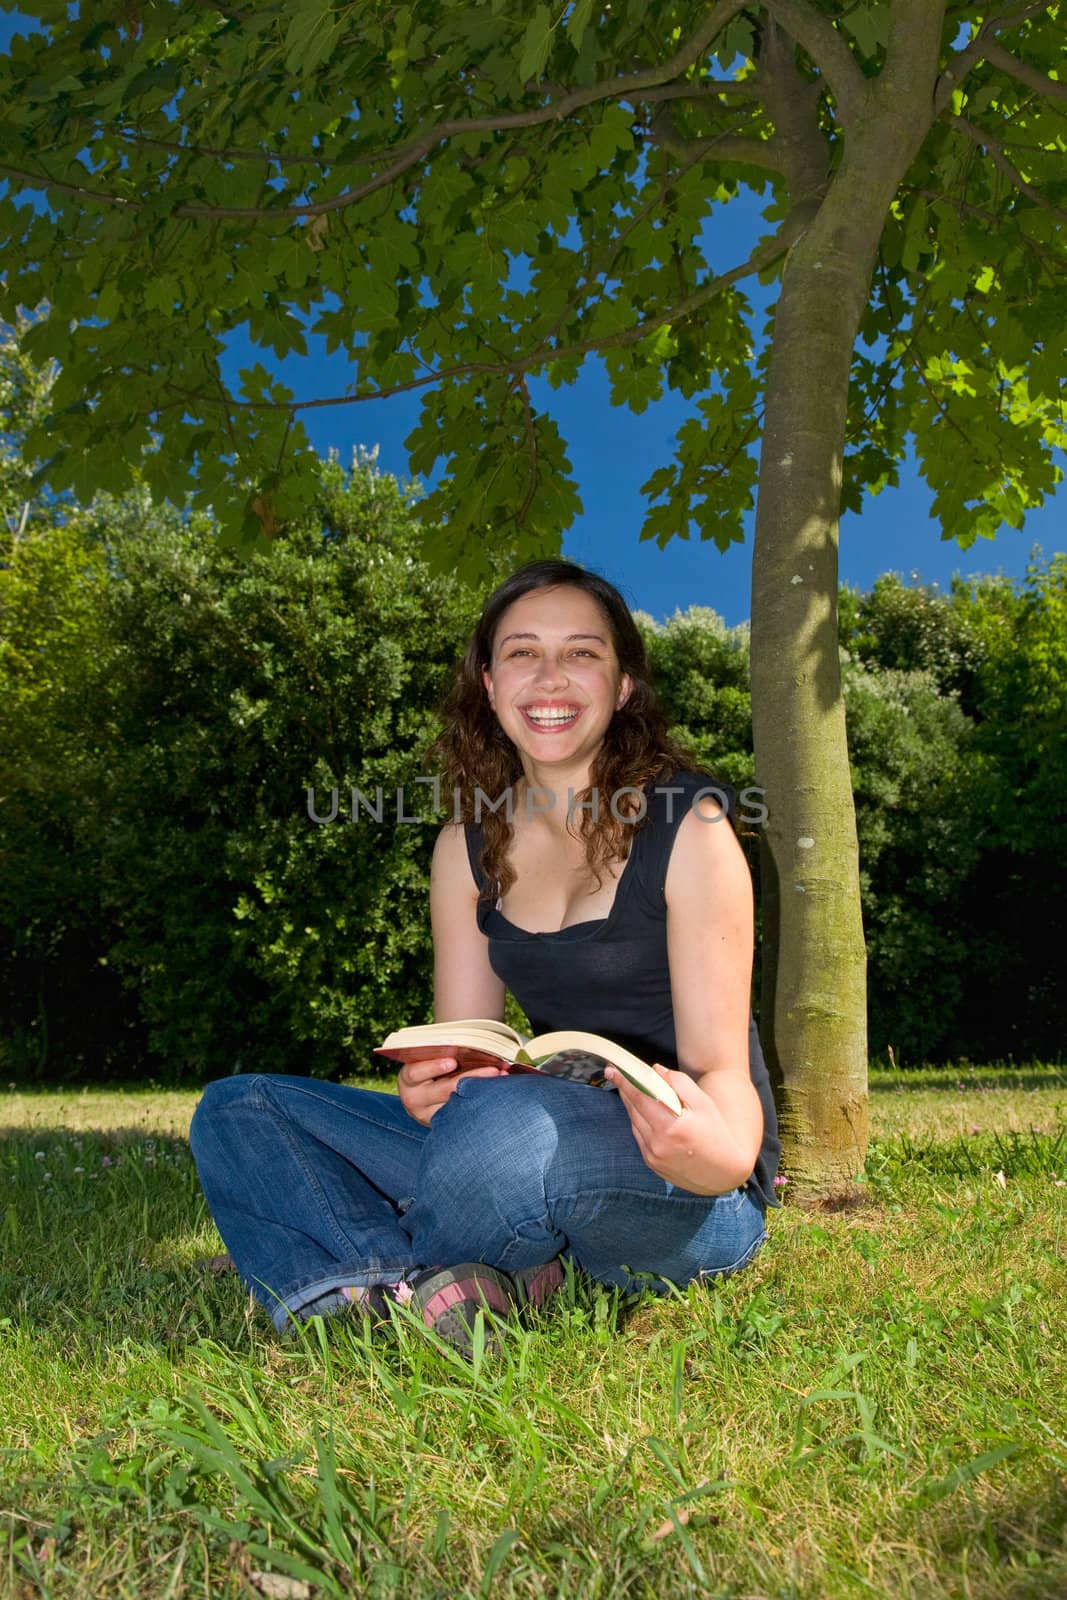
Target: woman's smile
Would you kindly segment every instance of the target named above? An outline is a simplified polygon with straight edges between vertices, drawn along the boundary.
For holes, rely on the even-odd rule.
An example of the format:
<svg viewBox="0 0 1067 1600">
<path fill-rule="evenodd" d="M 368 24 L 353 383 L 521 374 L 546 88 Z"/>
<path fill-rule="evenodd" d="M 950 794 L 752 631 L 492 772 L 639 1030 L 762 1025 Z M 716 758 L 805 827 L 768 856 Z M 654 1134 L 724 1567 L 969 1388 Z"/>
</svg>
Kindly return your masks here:
<svg viewBox="0 0 1067 1600">
<path fill-rule="evenodd" d="M 542 704 L 535 704 L 518 708 L 527 724 L 537 732 L 551 734 L 560 732 L 573 726 L 582 714 L 583 708 L 578 706 L 554 707 Z"/>
<path fill-rule="evenodd" d="M 535 591 L 514 602 L 499 620 L 490 663 L 482 671 L 490 704 L 505 732 L 532 763 L 589 763 L 594 757 L 615 712 L 629 694 L 631 683 L 620 671 L 608 621 L 590 596 L 581 590 L 563 585 Z"/>
</svg>

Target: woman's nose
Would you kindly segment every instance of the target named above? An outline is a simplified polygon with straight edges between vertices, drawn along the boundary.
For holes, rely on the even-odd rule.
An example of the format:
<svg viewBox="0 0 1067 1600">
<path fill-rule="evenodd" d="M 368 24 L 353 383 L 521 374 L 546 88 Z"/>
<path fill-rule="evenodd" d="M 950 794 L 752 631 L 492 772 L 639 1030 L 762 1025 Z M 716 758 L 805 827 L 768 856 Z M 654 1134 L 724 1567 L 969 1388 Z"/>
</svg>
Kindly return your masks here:
<svg viewBox="0 0 1067 1600">
<path fill-rule="evenodd" d="M 566 672 L 563 660 L 548 653 L 542 656 L 536 677 L 536 681 L 540 684 L 559 684 L 566 681 Z"/>
</svg>

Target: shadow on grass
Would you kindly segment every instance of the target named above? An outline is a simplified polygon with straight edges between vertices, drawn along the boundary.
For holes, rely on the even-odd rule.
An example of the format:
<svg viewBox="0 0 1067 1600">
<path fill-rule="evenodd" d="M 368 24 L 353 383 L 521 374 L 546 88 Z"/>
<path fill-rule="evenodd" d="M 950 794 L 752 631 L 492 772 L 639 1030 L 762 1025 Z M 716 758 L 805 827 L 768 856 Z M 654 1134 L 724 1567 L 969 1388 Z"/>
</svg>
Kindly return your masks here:
<svg viewBox="0 0 1067 1600">
<path fill-rule="evenodd" d="M 1044 1485 L 1028 1492 L 998 1495 L 984 1504 L 973 1498 L 964 1510 L 956 1497 L 947 1502 L 941 1516 L 933 1513 L 932 1524 L 939 1555 L 953 1565 L 962 1558 L 972 1571 L 985 1560 L 997 1574 L 995 1589 L 987 1589 L 979 1576 L 975 1593 L 993 1593 L 1015 1600 L 1061 1600 L 1067 1592 L 1067 1484 L 1050 1472 Z"/>
<path fill-rule="evenodd" d="M 1045 1069 L 993 1069 L 976 1072 L 971 1069 L 918 1068 L 913 1071 L 899 1071 L 895 1073 L 872 1072 L 869 1088 L 872 1095 L 914 1092 L 955 1094 L 961 1091 L 978 1092 L 985 1090 L 1031 1090 L 1067 1088 L 1067 1070 L 1057 1068 Z"/>
<path fill-rule="evenodd" d="M 99 1130 L 36 1126 L 0 1130 L 0 1301 L 10 1326 L 47 1335 L 81 1354 L 132 1340 L 174 1351 L 207 1336 L 247 1336 L 247 1295 L 236 1277 L 224 1283 L 197 1263 L 219 1249 L 186 1139 L 127 1125 Z"/>
</svg>

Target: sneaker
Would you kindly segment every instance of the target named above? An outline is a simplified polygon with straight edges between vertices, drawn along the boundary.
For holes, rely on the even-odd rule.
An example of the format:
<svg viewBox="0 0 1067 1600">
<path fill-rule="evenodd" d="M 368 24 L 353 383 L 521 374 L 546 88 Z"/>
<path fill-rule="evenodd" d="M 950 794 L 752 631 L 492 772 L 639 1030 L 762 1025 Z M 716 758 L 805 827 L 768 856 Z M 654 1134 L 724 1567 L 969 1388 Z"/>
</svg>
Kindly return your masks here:
<svg viewBox="0 0 1067 1600">
<path fill-rule="evenodd" d="M 520 1310 L 540 1310 L 552 1296 L 562 1289 L 566 1280 L 564 1265 L 560 1256 L 547 1263 L 510 1273 L 516 1294 L 516 1300 Z"/>
<path fill-rule="evenodd" d="M 478 1313 L 487 1311 L 506 1318 L 516 1305 L 516 1291 L 510 1276 L 482 1263 L 467 1263 L 445 1268 L 430 1268 L 412 1275 L 407 1280 L 411 1290 L 413 1308 L 421 1312 L 425 1324 L 460 1353 L 470 1356 L 473 1352 L 473 1334 Z M 487 1323 L 485 1349 L 499 1351 L 500 1343 Z"/>
</svg>

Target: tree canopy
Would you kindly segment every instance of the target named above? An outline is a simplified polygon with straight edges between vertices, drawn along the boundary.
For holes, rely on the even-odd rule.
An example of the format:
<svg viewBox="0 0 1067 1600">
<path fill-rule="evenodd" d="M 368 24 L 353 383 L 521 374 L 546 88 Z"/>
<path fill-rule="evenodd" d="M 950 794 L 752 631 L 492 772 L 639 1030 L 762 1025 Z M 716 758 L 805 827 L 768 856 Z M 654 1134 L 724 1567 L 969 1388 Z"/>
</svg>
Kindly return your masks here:
<svg viewBox="0 0 1067 1600">
<path fill-rule="evenodd" d="M 290 387 L 259 361 L 229 393 L 219 363 L 227 336 L 239 328 L 275 359 L 304 352 L 313 333 L 348 355 L 352 380 L 336 403 L 422 388 L 423 414 L 409 442 L 414 470 L 448 466 L 430 506 L 478 576 L 476 533 L 490 526 L 524 555 L 551 551 L 579 505 L 564 442 L 547 409 L 530 399 L 533 376 L 569 383 L 590 351 L 603 352 L 616 401 L 640 410 L 667 385 L 696 402 L 671 462 L 652 463 L 645 535 L 736 539 L 753 496 L 763 374 L 755 366 L 745 279 L 776 275 L 883 96 L 905 116 L 907 0 L 775 0 L 749 7 L 718 0 L 697 17 L 682 4 L 391 4 L 206 5 L 193 0 L 70 14 L 61 0 L 26 3 L 47 38 L 16 36 L 0 71 L 5 116 L 0 130 L 2 315 L 48 307 L 28 346 L 35 357 L 62 356 L 63 370 L 36 441 L 53 487 L 120 489 L 131 466 L 143 466 L 154 495 L 183 501 L 187 491 L 231 526 L 272 531 L 314 496 L 315 466 Z M 926 5 L 943 16 L 929 128 L 888 205 L 851 374 L 842 503 L 892 482 L 912 438 L 944 532 L 965 543 L 1021 518 L 1057 481 L 1065 292 L 1060 231 L 1067 205 L 1061 5 Z M 768 229 L 744 260 L 725 260 L 719 238 L 723 209 L 745 186 L 764 194 Z"/>
</svg>

